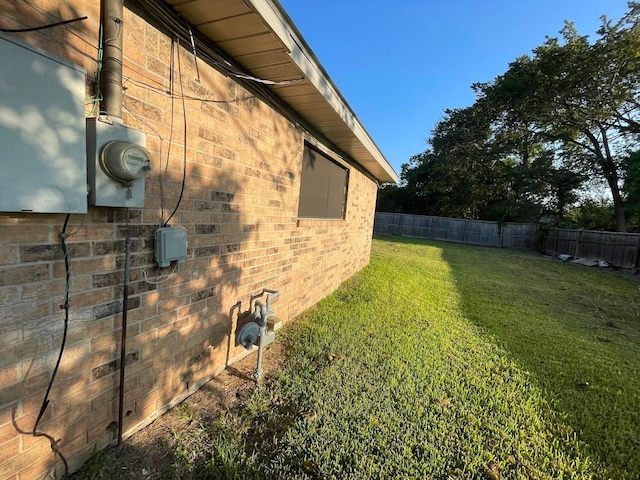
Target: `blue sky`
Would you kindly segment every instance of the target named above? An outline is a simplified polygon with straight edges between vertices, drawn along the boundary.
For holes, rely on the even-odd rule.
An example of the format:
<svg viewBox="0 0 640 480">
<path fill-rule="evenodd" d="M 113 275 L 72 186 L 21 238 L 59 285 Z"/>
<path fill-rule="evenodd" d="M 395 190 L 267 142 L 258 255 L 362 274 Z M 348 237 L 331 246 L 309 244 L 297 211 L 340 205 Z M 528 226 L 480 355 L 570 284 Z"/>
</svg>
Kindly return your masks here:
<svg viewBox="0 0 640 480">
<path fill-rule="evenodd" d="M 546 36 L 557 36 L 566 19 L 574 22 L 579 33 L 594 38 L 602 14 L 617 21 L 627 10 L 627 0 L 398 0 L 392 1 L 366 0 L 279 0 L 282 5 L 371 136 L 399 175 L 402 163 L 407 163 L 410 157 L 425 150 L 431 130 L 442 116 L 445 109 L 469 106 L 474 102 L 474 95 L 470 87 L 472 83 L 490 81 L 507 69 L 509 63 L 544 42 Z"/>
</svg>

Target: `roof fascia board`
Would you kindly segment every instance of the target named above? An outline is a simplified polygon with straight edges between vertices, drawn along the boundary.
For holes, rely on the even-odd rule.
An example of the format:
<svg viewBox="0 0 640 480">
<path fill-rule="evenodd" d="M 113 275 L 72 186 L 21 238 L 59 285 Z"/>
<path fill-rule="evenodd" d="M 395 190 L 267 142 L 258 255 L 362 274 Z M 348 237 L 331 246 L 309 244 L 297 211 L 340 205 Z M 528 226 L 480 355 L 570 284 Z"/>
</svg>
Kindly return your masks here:
<svg viewBox="0 0 640 480">
<path fill-rule="evenodd" d="M 291 20 L 278 3 L 270 0 L 244 0 L 251 5 L 283 43 L 289 51 L 290 56 L 303 73 L 350 129 L 358 139 L 367 149 L 389 176 L 397 181 L 398 176 L 353 112 L 351 108 L 339 92 L 310 49 L 306 44 Z"/>
</svg>

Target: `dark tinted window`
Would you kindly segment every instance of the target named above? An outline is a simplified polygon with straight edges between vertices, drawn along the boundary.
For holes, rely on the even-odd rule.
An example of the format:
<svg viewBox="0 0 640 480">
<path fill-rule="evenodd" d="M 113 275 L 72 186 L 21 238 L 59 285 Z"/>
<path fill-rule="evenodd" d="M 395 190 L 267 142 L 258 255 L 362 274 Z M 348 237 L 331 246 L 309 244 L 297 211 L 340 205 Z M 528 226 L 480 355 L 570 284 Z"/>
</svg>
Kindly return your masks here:
<svg viewBox="0 0 640 480">
<path fill-rule="evenodd" d="M 344 218 L 347 188 L 348 170 L 313 148 L 305 144 L 301 181 L 300 200 L 299 204 L 298 217 L 303 218 L 321 218 L 340 219 Z"/>
</svg>

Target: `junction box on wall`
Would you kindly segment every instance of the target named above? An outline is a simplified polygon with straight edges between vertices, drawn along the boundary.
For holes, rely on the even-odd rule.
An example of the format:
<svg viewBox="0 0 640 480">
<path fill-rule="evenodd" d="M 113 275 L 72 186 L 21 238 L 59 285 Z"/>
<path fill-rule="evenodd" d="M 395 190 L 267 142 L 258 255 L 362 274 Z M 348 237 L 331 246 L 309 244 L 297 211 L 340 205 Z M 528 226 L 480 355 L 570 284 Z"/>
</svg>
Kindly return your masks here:
<svg viewBox="0 0 640 480">
<path fill-rule="evenodd" d="M 151 166 L 150 157 L 145 148 L 146 137 L 144 133 L 122 125 L 120 120 L 107 117 L 86 118 L 87 142 L 87 167 L 89 194 L 89 204 L 97 206 L 116 207 L 144 207 L 145 186 L 144 179 L 150 174 Z"/>
<path fill-rule="evenodd" d="M 186 228 L 182 227 L 175 227 L 165 226 L 157 229 L 155 235 L 155 260 L 160 268 L 168 267 L 172 261 L 176 261 L 180 264 L 184 263 L 187 255 L 187 246 L 188 242 Z"/>
</svg>

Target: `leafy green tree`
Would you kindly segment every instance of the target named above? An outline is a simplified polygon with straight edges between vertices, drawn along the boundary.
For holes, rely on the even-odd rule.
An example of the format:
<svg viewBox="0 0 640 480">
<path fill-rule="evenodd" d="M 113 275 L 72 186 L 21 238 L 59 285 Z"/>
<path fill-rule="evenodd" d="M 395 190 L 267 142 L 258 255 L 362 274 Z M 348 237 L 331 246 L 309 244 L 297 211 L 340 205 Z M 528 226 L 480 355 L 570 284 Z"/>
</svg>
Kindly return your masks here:
<svg viewBox="0 0 640 480">
<path fill-rule="evenodd" d="M 640 231 L 640 150 L 629 155 L 625 160 L 623 164 L 623 174 L 624 178 L 623 191 L 625 198 L 627 215 L 629 219 L 629 223 L 636 231 Z"/>
<path fill-rule="evenodd" d="M 429 141 L 433 158 L 430 158 L 431 182 L 436 179 L 440 184 L 434 188 L 433 184 L 428 187 L 441 197 L 438 202 L 444 215 L 475 219 L 482 218 L 487 207 L 502 198 L 502 193 L 506 187 L 503 166 L 498 163 L 492 143 L 491 112 L 481 103 L 476 103 L 470 107 L 463 109 L 447 110 L 444 117 L 436 126 Z M 421 172 L 417 170 L 414 175 Z"/>
<path fill-rule="evenodd" d="M 402 186 L 395 195 L 401 206 L 400 211 L 406 213 L 441 216 L 457 216 L 471 208 L 469 199 L 464 197 L 464 193 L 460 188 L 460 180 L 451 167 L 442 156 L 438 156 L 429 150 L 411 158 L 410 163 L 403 166 L 401 176 Z"/>
<path fill-rule="evenodd" d="M 607 107 L 613 114 L 616 121 L 612 124 L 622 133 L 640 134 L 640 117 L 639 113 L 640 101 L 640 57 L 639 53 L 640 41 L 640 5 L 636 2 L 629 2 L 630 11 L 620 21 L 615 23 L 603 17 L 603 24 L 598 33 L 601 37 L 597 44 L 603 63 L 608 64 L 607 76 L 603 82 L 603 100 L 607 102 Z"/>
<path fill-rule="evenodd" d="M 431 149 L 412 157 L 409 164 L 402 165 L 402 187 L 380 192 L 378 210 L 498 221 L 534 222 L 545 216 L 561 217 L 566 205 L 570 204 L 576 199 L 572 194 L 584 180 L 577 176 L 571 178 L 569 170 L 555 168 L 553 152 L 549 150 L 524 128 L 496 126 L 495 111 L 487 99 L 480 99 L 472 106 L 465 109 L 447 110 L 445 116 L 434 128 L 430 141 Z"/>
<path fill-rule="evenodd" d="M 399 213 L 403 212 L 404 197 L 405 191 L 399 185 L 386 185 L 378 189 L 377 193 L 376 210 L 380 212 Z"/>
<path fill-rule="evenodd" d="M 640 5 L 632 2 L 628 14 L 615 24 L 604 17 L 597 39 L 591 43 L 588 37 L 579 35 L 571 23 L 566 23 L 559 38 L 549 38 L 529 55 L 516 59 L 504 73 L 491 82 L 472 85 L 478 98 L 471 107 L 446 111 L 445 116 L 435 127 L 429 140 L 430 148 L 403 166 L 401 187 L 388 194 L 395 198 L 394 208 L 405 212 L 507 221 L 535 221 L 543 216 L 559 222 L 577 217 L 568 214 L 578 202 L 578 191 L 588 181 L 606 183 L 611 195 L 611 206 L 599 206 L 599 215 L 611 212 L 613 224 L 618 231 L 626 230 L 626 217 L 640 216 L 634 208 L 637 204 L 635 164 L 627 152 L 637 149 L 640 120 Z M 583 204 L 585 212 L 594 206 Z"/>
<path fill-rule="evenodd" d="M 569 212 L 567 218 L 570 227 L 591 230 L 611 230 L 615 227 L 613 211 L 613 205 L 611 201 L 606 199 L 597 199 L 587 198 Z"/>
<path fill-rule="evenodd" d="M 551 215 L 555 219 L 555 223 L 561 225 L 568 213 L 570 213 L 573 206 L 577 204 L 579 200 L 579 192 L 588 178 L 586 175 L 578 173 L 565 166 L 561 165 L 557 167 L 550 167 L 546 172 L 548 177 L 547 186 L 547 191 L 545 196 L 547 209 L 547 213 Z"/>
<path fill-rule="evenodd" d="M 638 6 L 631 3 L 631 12 L 615 25 L 605 19 L 599 32 L 600 38 L 591 44 L 586 36 L 580 36 L 571 23 L 566 23 L 562 33 L 562 42 L 556 38 L 548 38 L 545 43 L 533 51 L 533 56 L 523 56 L 511 64 L 507 72 L 490 83 L 476 86 L 481 98 L 492 103 L 499 113 L 496 117 L 499 125 L 524 127 L 541 141 L 556 146 L 570 171 L 594 175 L 605 180 L 611 192 L 617 230 L 624 231 L 626 227 L 623 200 L 620 188 L 623 153 L 640 125 L 636 120 L 640 111 L 640 104 L 635 97 L 640 87 L 640 63 L 637 52 L 640 52 L 640 36 L 638 30 Z"/>
</svg>

